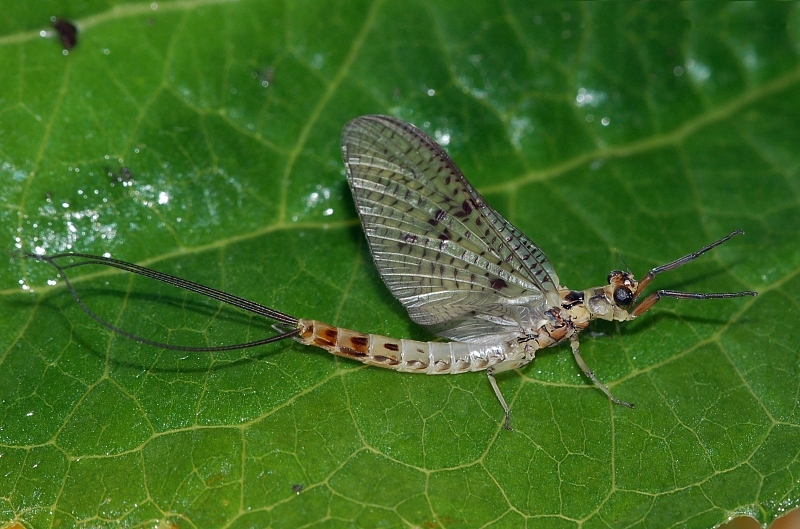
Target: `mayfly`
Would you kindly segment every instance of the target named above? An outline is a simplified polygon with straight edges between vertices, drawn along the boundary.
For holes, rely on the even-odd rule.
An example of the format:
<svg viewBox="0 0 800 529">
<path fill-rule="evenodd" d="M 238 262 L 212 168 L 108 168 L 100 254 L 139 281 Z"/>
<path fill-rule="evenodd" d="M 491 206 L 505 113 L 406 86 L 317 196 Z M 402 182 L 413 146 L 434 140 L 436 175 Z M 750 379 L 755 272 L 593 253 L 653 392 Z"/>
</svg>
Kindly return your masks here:
<svg viewBox="0 0 800 529">
<path fill-rule="evenodd" d="M 651 270 L 638 282 L 629 271 L 611 271 L 605 285 L 576 291 L 562 286 L 553 267 L 541 249 L 487 204 L 443 149 L 426 134 L 414 126 L 392 117 L 374 115 L 355 118 L 342 131 L 342 152 L 348 180 L 375 264 L 390 291 L 405 306 L 412 320 L 450 342 L 425 342 L 365 334 L 315 321 L 295 317 L 227 293 L 124 261 L 86 254 L 28 255 L 56 267 L 80 307 L 104 326 L 133 340 L 159 347 L 194 352 L 222 351 L 256 346 L 289 338 L 325 349 L 334 354 L 372 365 L 407 373 L 452 374 L 485 370 L 492 388 L 505 413 L 505 428 L 509 428 L 510 410 L 495 380 L 495 374 L 529 364 L 539 350 L 568 340 L 575 360 L 585 375 L 617 405 L 634 406 L 613 396 L 581 358 L 578 335 L 592 320 L 629 321 L 645 313 L 662 298 L 711 299 L 756 296 L 757 292 L 703 293 L 657 290 L 636 303 L 643 291 L 658 274 L 676 269 L 743 232 L 739 229 L 693 253 Z M 83 302 L 65 275 L 66 269 L 90 264 L 114 267 L 192 291 L 271 319 L 280 334 L 248 343 L 213 347 L 187 347 L 158 343 L 127 332 L 99 318 Z"/>
</svg>

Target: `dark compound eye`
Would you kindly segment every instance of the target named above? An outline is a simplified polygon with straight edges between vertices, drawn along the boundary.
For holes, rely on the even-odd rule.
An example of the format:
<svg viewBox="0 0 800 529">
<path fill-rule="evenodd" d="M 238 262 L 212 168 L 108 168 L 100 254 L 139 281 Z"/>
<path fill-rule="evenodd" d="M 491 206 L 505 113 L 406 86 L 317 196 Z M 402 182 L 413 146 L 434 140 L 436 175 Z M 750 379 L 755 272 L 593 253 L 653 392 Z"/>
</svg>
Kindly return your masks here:
<svg viewBox="0 0 800 529">
<path fill-rule="evenodd" d="M 630 289 L 624 286 L 621 286 L 615 290 L 613 295 L 616 305 L 623 307 L 627 307 L 632 303 L 633 299 L 633 295 Z"/>
</svg>

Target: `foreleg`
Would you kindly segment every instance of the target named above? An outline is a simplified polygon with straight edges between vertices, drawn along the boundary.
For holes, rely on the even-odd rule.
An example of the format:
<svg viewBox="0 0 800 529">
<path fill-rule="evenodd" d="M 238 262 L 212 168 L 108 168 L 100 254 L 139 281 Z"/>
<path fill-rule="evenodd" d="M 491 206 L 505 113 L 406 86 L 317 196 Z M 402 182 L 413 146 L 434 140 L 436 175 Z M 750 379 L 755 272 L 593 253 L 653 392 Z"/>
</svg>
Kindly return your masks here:
<svg viewBox="0 0 800 529">
<path fill-rule="evenodd" d="M 494 366 L 492 366 L 487 369 L 488 378 L 496 396 L 504 410 L 505 414 L 505 421 L 504 425 L 505 429 L 511 431 L 512 429 L 510 426 L 510 410 L 501 392 L 494 376 Z"/>
<path fill-rule="evenodd" d="M 570 343 L 575 360 L 586 376 L 592 380 L 594 384 L 606 394 L 610 400 L 616 404 L 623 405 L 633 409 L 633 404 L 619 399 L 614 396 L 607 387 L 600 382 L 581 357 L 579 349 L 579 340 L 577 334 L 573 334 L 570 338 Z"/>
</svg>

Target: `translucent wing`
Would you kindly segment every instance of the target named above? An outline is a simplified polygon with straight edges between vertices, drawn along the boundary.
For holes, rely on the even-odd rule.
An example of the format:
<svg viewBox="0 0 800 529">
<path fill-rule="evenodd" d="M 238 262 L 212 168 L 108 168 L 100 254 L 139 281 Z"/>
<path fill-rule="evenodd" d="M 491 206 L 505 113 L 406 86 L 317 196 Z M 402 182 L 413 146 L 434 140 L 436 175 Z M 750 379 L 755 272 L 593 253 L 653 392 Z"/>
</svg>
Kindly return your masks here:
<svg viewBox="0 0 800 529">
<path fill-rule="evenodd" d="M 480 341 L 494 335 L 510 333 L 509 326 L 519 327 L 521 318 L 539 319 L 542 312 L 558 304 L 558 277 L 543 252 L 522 233 L 493 210 L 470 184 L 444 150 L 426 134 L 408 123 L 388 116 L 364 116 L 349 122 L 342 132 L 342 149 L 349 182 L 374 260 L 384 281 L 415 322 L 430 327 L 436 334 L 463 341 Z"/>
</svg>

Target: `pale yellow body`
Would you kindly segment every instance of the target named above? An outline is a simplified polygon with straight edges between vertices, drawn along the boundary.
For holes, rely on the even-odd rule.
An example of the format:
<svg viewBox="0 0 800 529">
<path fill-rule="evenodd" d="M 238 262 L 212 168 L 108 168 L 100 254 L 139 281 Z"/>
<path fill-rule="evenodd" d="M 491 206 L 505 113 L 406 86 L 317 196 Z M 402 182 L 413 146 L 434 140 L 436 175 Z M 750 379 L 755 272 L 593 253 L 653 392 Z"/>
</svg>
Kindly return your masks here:
<svg viewBox="0 0 800 529">
<path fill-rule="evenodd" d="M 409 373 L 440 374 L 455 374 L 489 369 L 498 372 L 519 368 L 532 361 L 537 350 L 559 343 L 576 335 L 595 315 L 582 303 L 569 307 L 551 309 L 545 313 L 547 318 L 544 324 L 535 329 L 520 330 L 507 339 L 489 344 L 454 341 L 444 342 L 424 342 L 363 333 L 330 325 L 316 320 L 299 319 L 297 325 L 299 333 L 296 339 L 301 343 L 322 348 L 336 355 L 359 361 L 366 364 Z M 586 290 L 583 294 L 606 295 L 602 288 Z M 560 292 L 563 299 L 570 291 L 563 288 Z M 608 317 L 604 312 L 600 317 Z M 607 315 L 613 315 L 612 309 Z"/>
</svg>

